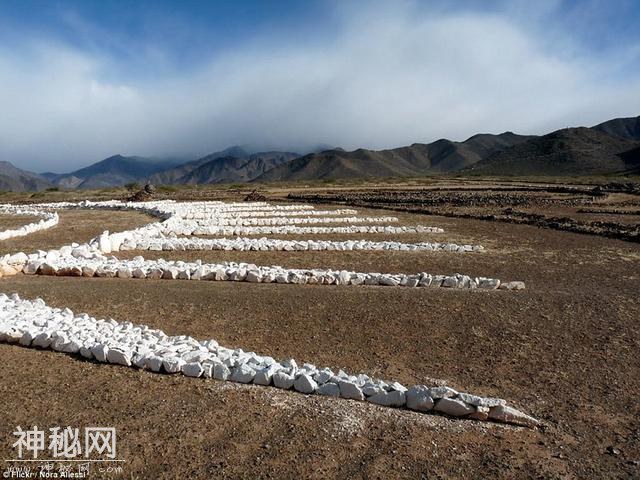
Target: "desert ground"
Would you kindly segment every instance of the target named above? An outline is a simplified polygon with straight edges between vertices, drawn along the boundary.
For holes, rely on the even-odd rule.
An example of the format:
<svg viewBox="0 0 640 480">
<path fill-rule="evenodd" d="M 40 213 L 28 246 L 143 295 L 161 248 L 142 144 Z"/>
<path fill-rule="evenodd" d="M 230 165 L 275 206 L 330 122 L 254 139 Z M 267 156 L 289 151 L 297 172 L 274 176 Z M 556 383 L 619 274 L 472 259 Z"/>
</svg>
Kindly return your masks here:
<svg viewBox="0 0 640 480">
<path fill-rule="evenodd" d="M 163 374 L 88 361 L 61 353 L 0 343 L 0 456 L 12 459 L 12 433 L 17 425 L 106 425 L 118 428 L 118 457 L 125 460 L 122 473 L 91 471 L 94 478 L 640 478 L 640 301 L 640 222 L 640 195 L 621 186 L 608 193 L 589 193 L 598 185 L 495 181 L 487 193 L 487 182 L 452 180 L 425 184 L 266 186 L 260 190 L 270 202 L 313 202 L 317 209 L 356 207 L 361 215 L 397 215 L 401 224 L 443 227 L 445 233 L 398 235 L 317 235 L 326 239 L 362 238 L 483 244 L 485 251 L 472 253 L 416 252 L 226 252 L 222 251 L 120 252 L 115 256 L 214 261 L 230 260 L 289 267 L 322 267 L 360 271 L 461 273 L 525 281 L 525 291 L 497 291 L 265 284 L 138 279 L 29 276 L 20 274 L 0 279 L 0 292 L 45 300 L 48 305 L 163 329 L 167 334 L 189 334 L 200 340 L 214 338 L 222 345 L 397 380 L 408 385 L 440 381 L 461 390 L 508 399 L 511 404 L 543 422 L 535 429 L 453 418 L 269 388 Z M 0 254 L 43 250 L 93 238 L 104 230 L 123 231 L 154 220 L 137 212 L 62 211 L 58 227 L 0 243 Z M 159 192 L 161 198 L 242 200 L 248 191 L 245 186 Z M 1 217 L 0 229 L 14 228 L 27 218 Z M 63 191 L 50 196 L 62 200 Z"/>
</svg>

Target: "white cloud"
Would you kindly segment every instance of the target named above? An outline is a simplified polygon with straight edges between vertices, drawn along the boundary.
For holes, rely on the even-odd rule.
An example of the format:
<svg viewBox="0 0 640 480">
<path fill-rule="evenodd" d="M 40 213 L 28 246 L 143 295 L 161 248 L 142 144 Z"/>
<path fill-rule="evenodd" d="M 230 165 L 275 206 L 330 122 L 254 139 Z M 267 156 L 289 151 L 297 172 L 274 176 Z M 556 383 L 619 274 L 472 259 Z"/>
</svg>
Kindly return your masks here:
<svg viewBox="0 0 640 480">
<path fill-rule="evenodd" d="M 260 39 L 203 62 L 198 70 L 166 78 L 111 80 L 116 60 L 106 55 L 89 54 L 61 44 L 34 43 L 20 54 L 0 49 L 0 158 L 36 170 L 69 170 L 117 153 L 148 155 L 185 152 L 201 154 L 235 143 L 294 149 L 323 143 L 352 148 L 361 147 L 380 148 L 434 140 L 440 137 L 463 139 L 477 132 L 502 132 L 540 133 L 570 125 L 588 125 L 616 116 L 640 114 L 640 79 L 623 80 L 615 73 L 624 69 L 625 52 L 608 62 L 575 55 L 558 55 L 547 41 L 541 40 L 507 16 L 437 13 L 418 15 L 409 7 L 396 10 L 378 10 L 361 17 L 348 13 L 337 36 L 319 44 L 293 45 Z"/>
</svg>

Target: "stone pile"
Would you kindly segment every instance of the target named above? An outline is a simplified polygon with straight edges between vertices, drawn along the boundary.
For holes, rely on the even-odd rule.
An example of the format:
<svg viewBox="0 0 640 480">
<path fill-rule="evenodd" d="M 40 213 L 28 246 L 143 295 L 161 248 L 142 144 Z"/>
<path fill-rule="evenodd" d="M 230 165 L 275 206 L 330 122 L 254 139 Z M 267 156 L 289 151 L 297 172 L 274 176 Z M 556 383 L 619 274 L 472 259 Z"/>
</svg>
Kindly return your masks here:
<svg viewBox="0 0 640 480">
<path fill-rule="evenodd" d="M 215 340 L 198 341 L 188 336 L 167 336 L 164 332 L 144 326 L 107 320 L 98 320 L 85 314 L 76 316 L 68 309 L 49 308 L 40 298 L 34 301 L 22 300 L 16 293 L 10 297 L 0 293 L 0 342 L 16 343 L 25 347 L 44 348 L 77 355 L 100 362 L 139 368 L 167 374 L 181 373 L 190 377 L 200 377 L 293 390 L 305 394 L 315 394 L 369 402 L 388 407 L 406 408 L 419 412 L 435 412 L 455 417 L 502 422 L 532 427 L 539 425 L 537 420 L 506 404 L 505 400 L 459 392 L 447 386 L 416 385 L 408 388 L 397 382 L 378 380 L 364 374 L 353 375 L 328 368 L 319 368 L 307 362 L 300 366 L 294 359 L 277 361 L 271 357 L 220 346 Z"/>
<path fill-rule="evenodd" d="M 19 215 L 40 217 L 41 219 L 37 222 L 24 225 L 16 229 L 10 229 L 0 232 L 0 240 L 5 240 L 16 237 L 25 236 L 35 232 L 45 230 L 58 224 L 59 218 L 57 213 L 34 209 L 24 208 L 6 204 L 4 205 L 0 205 L 0 214 L 9 215 Z"/>
</svg>

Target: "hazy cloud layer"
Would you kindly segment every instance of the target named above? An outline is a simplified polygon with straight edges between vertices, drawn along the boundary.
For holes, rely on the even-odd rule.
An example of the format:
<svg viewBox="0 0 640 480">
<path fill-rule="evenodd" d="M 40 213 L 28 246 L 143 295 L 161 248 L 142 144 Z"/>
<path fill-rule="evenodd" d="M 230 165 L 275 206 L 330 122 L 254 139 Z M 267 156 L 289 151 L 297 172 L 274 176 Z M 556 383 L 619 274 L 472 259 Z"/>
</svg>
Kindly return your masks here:
<svg viewBox="0 0 640 480">
<path fill-rule="evenodd" d="M 640 45 L 627 45 L 614 55 L 591 56 L 572 46 L 570 37 L 540 35 L 544 28 L 528 28 L 510 15 L 464 14 L 439 11 L 419 15 L 410 7 L 358 14 L 344 9 L 338 34 L 330 38 L 292 46 L 282 34 L 276 38 L 257 38 L 210 58 L 203 58 L 198 68 L 161 77 L 129 78 L 111 73 L 122 69 L 111 55 L 85 51 L 46 39 L 33 39 L 23 48 L 0 48 L 0 158 L 34 170 L 68 171 L 116 153 L 145 155 L 202 154 L 234 144 L 248 144 L 263 147 L 301 149 L 325 143 L 350 149 L 361 146 L 376 148 L 431 141 L 441 137 L 461 140 L 477 132 L 499 132 L 540 133 L 570 125 L 590 125 L 615 116 L 640 115 L 640 78 L 629 71 L 640 53 Z M 148 52 L 141 52 L 140 62 L 151 62 Z"/>
</svg>

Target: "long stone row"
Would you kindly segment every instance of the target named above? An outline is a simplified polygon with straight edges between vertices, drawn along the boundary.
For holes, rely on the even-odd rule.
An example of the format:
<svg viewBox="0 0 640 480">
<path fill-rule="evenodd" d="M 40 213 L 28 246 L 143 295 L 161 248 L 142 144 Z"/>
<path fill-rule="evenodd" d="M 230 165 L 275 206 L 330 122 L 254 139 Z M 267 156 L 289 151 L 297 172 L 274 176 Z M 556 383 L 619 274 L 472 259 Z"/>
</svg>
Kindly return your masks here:
<svg viewBox="0 0 640 480">
<path fill-rule="evenodd" d="M 199 226 L 205 225 L 208 226 L 261 226 L 284 225 L 297 225 L 335 223 L 357 224 L 364 223 L 394 223 L 398 221 L 397 217 L 358 217 L 354 216 L 342 217 L 335 217 L 331 216 L 325 217 L 247 217 L 225 216 L 218 216 L 199 220 L 192 220 L 189 222 Z"/>
<path fill-rule="evenodd" d="M 22 252 L 0 258 L 0 274 L 11 275 L 21 272 L 28 274 L 109 277 L 128 278 L 149 278 L 236 281 L 265 283 L 327 285 L 371 285 L 417 287 L 439 287 L 463 289 L 490 289 L 519 290 L 525 288 L 522 282 L 502 282 L 497 279 L 456 274 L 442 275 L 421 272 L 414 274 L 389 274 L 322 269 L 288 269 L 278 266 L 260 266 L 234 263 L 204 264 L 200 262 L 168 262 L 164 260 L 145 260 L 142 256 L 129 260 L 121 260 L 103 255 L 122 250 L 238 250 L 242 251 L 253 250 L 309 251 L 328 250 L 338 251 L 363 250 L 478 252 L 484 249 L 480 246 L 430 242 L 416 243 L 357 241 L 292 241 L 262 238 L 213 239 L 177 238 L 177 234 L 193 234 L 192 225 L 202 220 L 184 220 L 183 215 L 197 216 L 199 207 L 213 215 L 220 210 L 248 210 L 255 208 L 265 211 L 271 206 L 264 204 L 224 204 L 217 202 L 201 202 L 194 204 L 167 202 L 126 203 L 109 201 L 105 202 L 88 202 L 62 204 L 66 208 L 97 208 L 142 210 L 165 219 L 134 230 L 110 234 L 106 232 L 84 245 L 75 244 L 47 252 L 42 251 L 29 255 Z M 265 227 L 249 226 L 244 228 L 253 229 Z M 379 226 L 385 230 L 393 227 Z M 414 227 L 425 229 L 432 227 Z"/>
<path fill-rule="evenodd" d="M 446 252 L 482 252 L 484 248 L 478 245 L 460 245 L 453 243 L 423 242 L 417 243 L 405 243 L 393 241 L 385 241 L 379 242 L 364 240 L 332 241 L 322 240 L 287 240 L 263 238 L 253 238 L 239 237 L 235 239 L 220 238 L 214 239 L 194 238 L 190 237 L 152 236 L 149 229 L 142 228 L 137 230 L 110 235 L 106 232 L 97 239 L 93 240 L 92 244 L 104 253 L 108 253 L 123 250 L 183 251 L 188 250 L 256 251 L 397 251 L 423 251 Z"/>
<path fill-rule="evenodd" d="M 303 214 L 309 215 L 314 207 L 307 205 L 270 205 L 263 202 L 231 204 L 219 202 L 177 202 L 170 200 L 143 202 L 124 202 L 112 200 L 99 202 L 85 201 L 76 203 L 71 202 L 44 203 L 32 205 L 33 208 L 50 209 L 87 209 L 138 210 L 160 218 L 164 221 L 160 224 L 162 233 L 170 235 L 222 235 L 226 236 L 259 235 L 268 235 L 343 234 L 395 234 L 444 233 L 443 229 L 438 227 L 424 226 L 357 225 L 341 226 L 321 226 L 299 227 L 294 224 L 280 225 L 221 225 L 217 222 L 205 222 L 204 220 L 216 217 L 226 218 L 230 215 L 245 215 L 252 212 L 264 214 L 273 213 L 273 219 L 277 222 L 279 213 L 283 212 L 304 210 Z M 331 217 L 319 219 L 310 219 L 322 223 L 331 222 Z M 384 223 L 380 216 L 370 223 Z M 393 222 L 397 221 L 397 217 L 384 217 Z M 359 218 L 355 223 L 368 223 Z"/>
<path fill-rule="evenodd" d="M 404 234 L 435 233 L 443 233 L 442 229 L 437 227 L 419 226 L 356 225 L 333 227 L 302 227 L 289 225 L 285 226 L 243 226 L 239 227 L 210 225 L 199 225 L 192 223 L 179 222 L 179 224 L 163 223 L 164 230 L 167 234 L 180 235 L 238 236 L 253 235 L 298 235 L 339 234 L 385 234 L 389 235 Z"/>
<path fill-rule="evenodd" d="M 540 425 L 536 419 L 506 404 L 505 400 L 459 392 L 447 386 L 416 385 L 408 388 L 397 382 L 378 380 L 364 374 L 354 375 L 306 363 L 301 366 L 293 359 L 277 361 L 271 357 L 220 346 L 215 340 L 199 341 L 188 336 L 167 336 L 163 331 L 127 322 L 119 323 L 113 320 L 98 320 L 86 314 L 76 315 L 70 310 L 47 307 L 43 300 L 23 300 L 15 293 L 11 297 L 0 293 L 0 342 L 16 343 L 26 347 L 49 349 L 76 355 L 99 362 L 139 368 L 161 373 L 172 374 L 180 373 L 190 377 L 200 377 L 293 390 L 308 395 L 315 394 L 368 402 L 389 407 L 407 408 L 419 412 L 434 412 L 460 418 L 501 422 L 531 427 Z"/>
<path fill-rule="evenodd" d="M 5 204 L 0 206 L 0 214 L 9 215 L 19 215 L 41 217 L 39 221 L 24 225 L 16 229 L 10 229 L 0 232 L 0 240 L 4 240 L 16 237 L 25 236 L 35 232 L 48 229 L 58 224 L 59 218 L 57 213 L 34 209 L 25 208 L 13 205 Z"/>
<path fill-rule="evenodd" d="M 268 217 L 294 217 L 305 216 L 312 217 L 323 216 L 327 217 L 339 215 L 357 215 L 358 211 L 351 209 L 321 210 L 257 210 L 221 210 L 209 211 L 204 213 L 198 212 L 194 212 L 190 214 L 190 219 L 209 219 L 214 216 L 217 217 L 232 217 L 236 218 L 247 217 L 255 218 Z"/>
<path fill-rule="evenodd" d="M 258 266 L 254 264 L 229 262 L 206 264 L 200 261 L 192 262 L 157 260 L 146 260 L 140 256 L 125 260 L 104 256 L 97 252 L 93 253 L 83 248 L 74 248 L 71 254 L 61 254 L 57 251 L 44 252 L 28 256 L 7 259 L 8 266 L 4 267 L 5 275 L 12 274 L 7 270 L 12 268 L 15 273 L 61 276 L 182 280 L 201 280 L 288 284 L 329 285 L 372 285 L 402 287 L 440 287 L 457 289 L 512 290 L 524 290 L 524 283 L 515 281 L 511 282 L 502 282 L 497 279 L 469 276 L 460 274 L 448 275 L 431 274 L 424 272 L 413 274 L 393 274 L 356 272 L 344 270 L 316 269 L 290 269 L 279 266 Z"/>
</svg>

